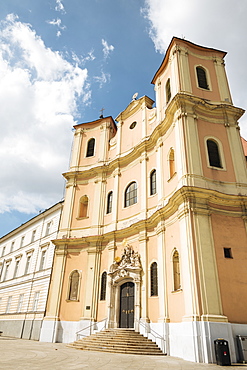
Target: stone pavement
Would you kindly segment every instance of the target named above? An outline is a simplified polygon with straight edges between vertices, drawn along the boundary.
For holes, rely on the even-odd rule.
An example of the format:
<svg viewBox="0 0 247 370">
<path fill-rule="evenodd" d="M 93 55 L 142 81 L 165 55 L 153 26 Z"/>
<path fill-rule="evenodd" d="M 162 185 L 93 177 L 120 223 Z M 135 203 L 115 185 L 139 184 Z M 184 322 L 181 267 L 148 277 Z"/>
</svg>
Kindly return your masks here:
<svg viewBox="0 0 247 370">
<path fill-rule="evenodd" d="M 45 343 L 7 337 L 0 337 L 0 369 L 3 370 L 55 370 L 94 369 L 111 370 L 116 369 L 118 370 L 131 369 L 135 370 L 140 369 L 186 370 L 205 370 L 209 369 L 213 370 L 226 368 L 229 369 L 229 367 L 222 367 L 211 364 L 199 364 L 186 361 L 174 357 L 160 356 L 151 356 L 129 355 L 109 353 L 75 350 L 77 349 L 67 348 L 65 344 L 59 343 Z M 239 364 L 233 364 L 232 369 L 244 369 L 247 365 Z"/>
</svg>

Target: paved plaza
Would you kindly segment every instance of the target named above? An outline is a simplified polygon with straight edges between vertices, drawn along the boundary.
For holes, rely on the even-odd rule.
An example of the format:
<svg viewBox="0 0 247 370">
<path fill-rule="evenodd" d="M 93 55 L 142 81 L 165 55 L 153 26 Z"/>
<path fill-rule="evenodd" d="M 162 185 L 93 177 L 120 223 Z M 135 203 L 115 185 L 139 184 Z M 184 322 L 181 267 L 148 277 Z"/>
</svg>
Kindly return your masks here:
<svg viewBox="0 0 247 370">
<path fill-rule="evenodd" d="M 5 337 L 0 337 L 0 370 L 34 370 L 38 369 L 47 370 L 54 370 L 95 369 L 110 370 L 115 369 L 119 370 L 128 369 L 169 369 L 184 370 L 215 369 L 230 368 L 209 364 L 198 364 L 182 360 L 177 358 L 164 356 L 150 356 L 128 355 L 109 353 L 75 350 L 77 349 L 67 348 L 66 344 L 58 343 L 44 343 L 20 339 Z M 237 369 L 242 369 L 247 368 L 247 365 L 237 364 L 233 364 L 232 368 Z"/>
</svg>

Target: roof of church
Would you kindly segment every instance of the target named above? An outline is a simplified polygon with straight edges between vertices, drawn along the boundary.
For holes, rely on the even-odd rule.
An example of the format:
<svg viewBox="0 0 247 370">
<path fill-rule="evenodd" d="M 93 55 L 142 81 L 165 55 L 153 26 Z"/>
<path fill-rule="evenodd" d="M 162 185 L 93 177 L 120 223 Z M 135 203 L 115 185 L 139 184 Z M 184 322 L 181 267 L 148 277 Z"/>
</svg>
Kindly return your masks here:
<svg viewBox="0 0 247 370">
<path fill-rule="evenodd" d="M 166 63 L 167 64 L 169 57 L 170 51 L 172 47 L 176 42 L 177 41 L 182 42 L 195 48 L 202 50 L 213 51 L 223 53 L 223 58 L 228 53 L 217 49 L 206 47 L 196 44 L 184 39 L 179 38 L 174 36 L 171 41 L 167 49 L 164 57 L 160 66 L 154 76 L 151 82 L 154 85 L 157 78 L 160 73 L 165 67 Z"/>
<path fill-rule="evenodd" d="M 111 117 L 113 116 L 109 116 L 105 117 L 102 117 L 96 120 L 88 122 L 80 123 L 73 126 L 74 128 L 78 128 L 80 126 L 87 124 L 97 124 L 102 122 L 102 120 L 106 121 L 107 120 L 111 120 L 114 125 L 116 126 L 116 124 L 113 118 Z"/>
</svg>

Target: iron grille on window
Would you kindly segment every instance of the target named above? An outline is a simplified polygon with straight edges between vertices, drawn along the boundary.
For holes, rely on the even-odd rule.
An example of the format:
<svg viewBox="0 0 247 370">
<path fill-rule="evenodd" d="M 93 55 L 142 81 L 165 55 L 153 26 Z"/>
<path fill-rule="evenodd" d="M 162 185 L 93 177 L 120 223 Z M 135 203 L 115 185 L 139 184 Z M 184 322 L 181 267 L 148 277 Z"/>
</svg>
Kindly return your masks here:
<svg viewBox="0 0 247 370">
<path fill-rule="evenodd" d="M 125 192 L 125 207 L 127 207 L 136 203 L 137 203 L 137 186 L 136 182 L 132 182 L 127 188 Z"/>
<path fill-rule="evenodd" d="M 103 272 L 101 278 L 101 287 L 100 300 L 106 300 L 106 289 L 107 277 L 107 273 L 105 272 Z"/>
<path fill-rule="evenodd" d="M 157 189 L 156 188 L 156 170 L 153 170 L 150 176 L 150 195 L 152 195 L 156 194 Z"/>
<path fill-rule="evenodd" d="M 154 261 L 151 265 L 150 273 L 151 283 L 151 296 L 158 296 L 158 278 L 157 263 L 155 262 Z"/>
</svg>

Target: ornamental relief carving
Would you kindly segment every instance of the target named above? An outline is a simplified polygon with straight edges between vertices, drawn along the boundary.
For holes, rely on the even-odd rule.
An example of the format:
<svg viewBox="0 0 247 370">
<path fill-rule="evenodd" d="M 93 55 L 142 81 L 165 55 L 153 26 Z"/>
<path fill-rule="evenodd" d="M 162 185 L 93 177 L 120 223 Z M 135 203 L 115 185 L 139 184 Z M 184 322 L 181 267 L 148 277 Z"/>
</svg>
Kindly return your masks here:
<svg viewBox="0 0 247 370">
<path fill-rule="evenodd" d="M 110 266 L 110 270 L 108 274 L 111 276 L 113 283 L 124 278 L 130 277 L 131 278 L 136 281 L 140 281 L 141 272 L 142 270 L 141 261 L 139 253 L 134 251 L 132 246 L 126 243 L 125 242 L 126 245 L 124 249 L 124 251 L 121 257 L 119 257 L 115 258 L 115 262 Z"/>
</svg>

